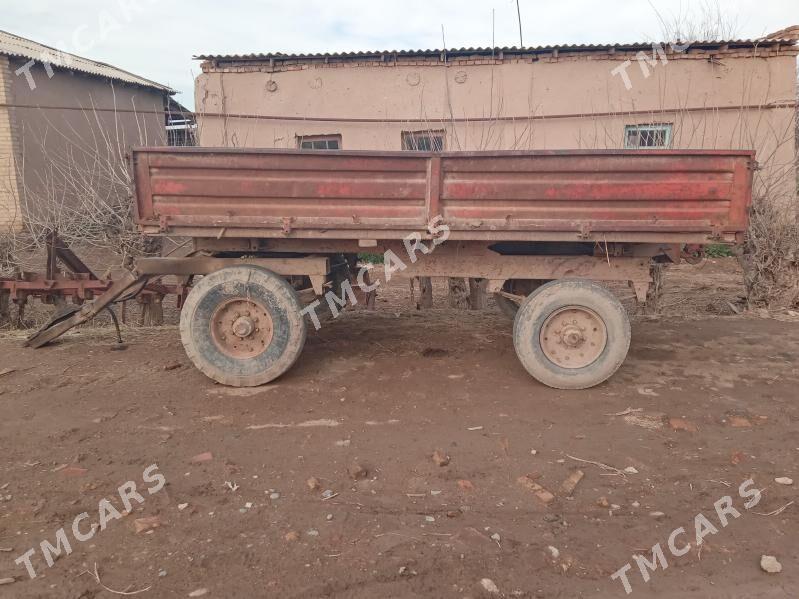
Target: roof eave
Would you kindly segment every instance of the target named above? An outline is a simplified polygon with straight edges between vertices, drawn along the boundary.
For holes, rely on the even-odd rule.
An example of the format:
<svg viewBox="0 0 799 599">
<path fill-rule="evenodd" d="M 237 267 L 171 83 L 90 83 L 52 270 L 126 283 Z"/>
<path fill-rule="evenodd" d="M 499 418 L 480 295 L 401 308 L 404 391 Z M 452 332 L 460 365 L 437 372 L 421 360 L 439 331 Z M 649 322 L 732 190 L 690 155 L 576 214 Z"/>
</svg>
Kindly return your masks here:
<svg viewBox="0 0 799 599">
<path fill-rule="evenodd" d="M 615 51 L 633 51 L 650 49 L 659 42 L 638 42 L 626 44 L 583 44 L 525 47 L 467 48 L 400 50 L 391 50 L 327 53 L 306 53 L 302 54 L 270 53 L 231 55 L 219 55 L 209 54 L 192 56 L 194 60 L 221 62 L 252 62 L 298 60 L 323 60 L 327 59 L 352 60 L 367 58 L 379 58 L 387 56 L 408 57 L 421 56 L 430 57 L 440 55 L 444 53 L 448 56 L 467 55 L 490 55 L 498 53 L 511 54 L 546 54 L 555 51 L 563 52 L 596 53 Z M 752 40 L 712 40 L 691 42 L 689 47 L 697 49 L 709 49 L 726 47 L 741 48 L 755 48 L 779 45 L 792 46 L 798 44 L 795 38 L 768 38 Z M 669 43 L 660 42 L 661 46 Z"/>
</svg>

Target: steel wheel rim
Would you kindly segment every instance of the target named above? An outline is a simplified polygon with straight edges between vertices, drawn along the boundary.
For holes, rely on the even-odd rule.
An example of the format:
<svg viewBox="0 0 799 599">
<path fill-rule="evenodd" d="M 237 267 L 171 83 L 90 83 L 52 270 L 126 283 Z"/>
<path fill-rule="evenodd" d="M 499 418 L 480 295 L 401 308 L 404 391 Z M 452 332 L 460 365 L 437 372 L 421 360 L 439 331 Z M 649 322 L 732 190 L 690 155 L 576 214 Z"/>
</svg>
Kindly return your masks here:
<svg viewBox="0 0 799 599">
<path fill-rule="evenodd" d="M 539 341 L 543 353 L 553 364 L 566 369 L 577 369 L 586 367 L 595 362 L 603 353 L 607 344 L 607 328 L 603 320 L 594 310 L 581 306 L 565 306 L 555 311 L 547 317 L 540 330 Z"/>
<path fill-rule="evenodd" d="M 226 355 L 241 360 L 253 358 L 264 352 L 269 346 L 273 337 L 273 321 L 267 309 L 259 303 L 246 298 L 235 298 L 226 301 L 218 306 L 214 312 L 209 325 L 212 338 L 218 349 Z"/>
</svg>

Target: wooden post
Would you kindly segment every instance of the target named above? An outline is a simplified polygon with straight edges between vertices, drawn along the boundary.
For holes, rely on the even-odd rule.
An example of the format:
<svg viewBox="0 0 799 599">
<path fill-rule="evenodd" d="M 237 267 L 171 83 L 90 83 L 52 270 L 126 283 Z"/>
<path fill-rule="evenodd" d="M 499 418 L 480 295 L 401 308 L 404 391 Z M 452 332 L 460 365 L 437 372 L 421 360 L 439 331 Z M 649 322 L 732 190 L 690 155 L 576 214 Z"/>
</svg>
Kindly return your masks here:
<svg viewBox="0 0 799 599">
<path fill-rule="evenodd" d="M 469 289 L 470 293 L 469 298 L 469 305 L 471 310 L 484 310 L 487 306 L 487 294 L 486 290 L 488 281 L 487 279 L 477 279 L 469 278 Z"/>
<path fill-rule="evenodd" d="M 155 294 L 153 298 L 153 302 L 151 306 L 151 322 L 152 326 L 162 326 L 164 323 L 163 302 L 164 296 L 160 294 Z"/>
<path fill-rule="evenodd" d="M 27 301 L 27 296 L 23 295 L 20 295 L 17 301 L 17 316 L 14 324 L 15 328 L 24 328 L 24 322 L 25 308 Z"/>
<path fill-rule="evenodd" d="M 448 298 L 450 308 L 467 309 L 469 306 L 469 294 L 467 285 L 465 279 L 461 278 L 449 278 L 449 291 Z"/>
<path fill-rule="evenodd" d="M 656 315 L 660 313 L 663 294 L 665 268 L 664 264 L 657 263 L 650 265 L 650 271 L 652 282 L 649 286 L 647 293 L 646 303 L 644 304 L 642 312 L 647 315 Z"/>
<path fill-rule="evenodd" d="M 9 308 L 10 292 L 3 290 L 0 293 L 0 325 L 10 322 L 10 306 Z"/>
<path fill-rule="evenodd" d="M 432 283 L 432 279 L 429 277 L 419 277 L 420 293 L 420 297 L 417 303 L 417 309 L 427 309 L 432 308 L 433 304 Z"/>
<path fill-rule="evenodd" d="M 139 321 L 139 326 L 158 326 L 163 325 L 163 308 L 162 304 L 163 296 L 159 294 L 143 295 L 136 299 L 141 303 L 141 313 Z"/>
</svg>

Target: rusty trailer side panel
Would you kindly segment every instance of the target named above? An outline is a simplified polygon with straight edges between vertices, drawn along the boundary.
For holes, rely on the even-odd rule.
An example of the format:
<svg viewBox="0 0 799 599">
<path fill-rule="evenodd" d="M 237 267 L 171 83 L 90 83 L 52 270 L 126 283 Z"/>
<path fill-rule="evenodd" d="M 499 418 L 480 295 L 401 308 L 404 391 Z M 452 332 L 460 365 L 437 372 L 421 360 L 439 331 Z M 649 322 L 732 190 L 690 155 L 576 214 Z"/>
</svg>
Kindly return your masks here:
<svg viewBox="0 0 799 599">
<path fill-rule="evenodd" d="M 467 152 L 457 153 L 310 151 L 162 147 L 134 149 L 132 159 L 136 183 L 137 218 L 142 231 L 151 234 L 171 233 L 199 237 L 312 237 L 345 239 L 398 238 L 410 231 L 425 231 L 431 218 L 441 215 L 456 239 L 612 239 L 616 241 L 672 241 L 696 242 L 734 238 L 746 229 L 755 153 L 747 151 L 686 151 L 674 150 L 606 151 Z"/>
</svg>

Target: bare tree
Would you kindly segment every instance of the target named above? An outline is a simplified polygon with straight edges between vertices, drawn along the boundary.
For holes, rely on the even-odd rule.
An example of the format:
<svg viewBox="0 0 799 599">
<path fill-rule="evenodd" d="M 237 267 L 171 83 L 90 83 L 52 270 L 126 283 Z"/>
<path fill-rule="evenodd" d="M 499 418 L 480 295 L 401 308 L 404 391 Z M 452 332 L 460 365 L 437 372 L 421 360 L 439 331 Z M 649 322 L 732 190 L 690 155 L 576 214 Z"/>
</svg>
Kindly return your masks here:
<svg viewBox="0 0 799 599">
<path fill-rule="evenodd" d="M 648 1 L 656 16 L 660 26 L 661 42 L 687 42 L 721 40 L 729 40 L 735 38 L 739 32 L 739 21 L 738 16 L 723 8 L 718 0 L 705 0 L 692 4 L 684 5 L 681 1 L 677 7 L 677 12 L 672 12 L 665 14 L 657 10 L 650 0 Z"/>
<path fill-rule="evenodd" d="M 96 251 L 110 268 L 128 265 L 133 257 L 155 251 L 153 240 L 141 236 L 135 228 L 132 198 L 133 184 L 127 161 L 127 153 L 130 146 L 163 143 L 163 139 L 151 139 L 145 117 L 137 113 L 121 115 L 115 111 L 99 110 L 93 107 L 82 111 L 84 123 L 79 127 L 66 121 L 55 122 L 44 109 L 37 114 L 37 127 L 29 127 L 28 143 L 32 148 L 23 147 L 18 160 L 19 201 L 24 225 L 22 232 L 6 233 L 0 236 L 0 266 L 6 272 L 17 270 L 40 270 L 40 253 L 49 232 L 56 232 L 67 244 Z M 37 160 L 37 168 L 28 167 L 31 151 L 43 153 L 43 160 Z M 120 121 L 131 118 L 126 124 Z"/>
</svg>

